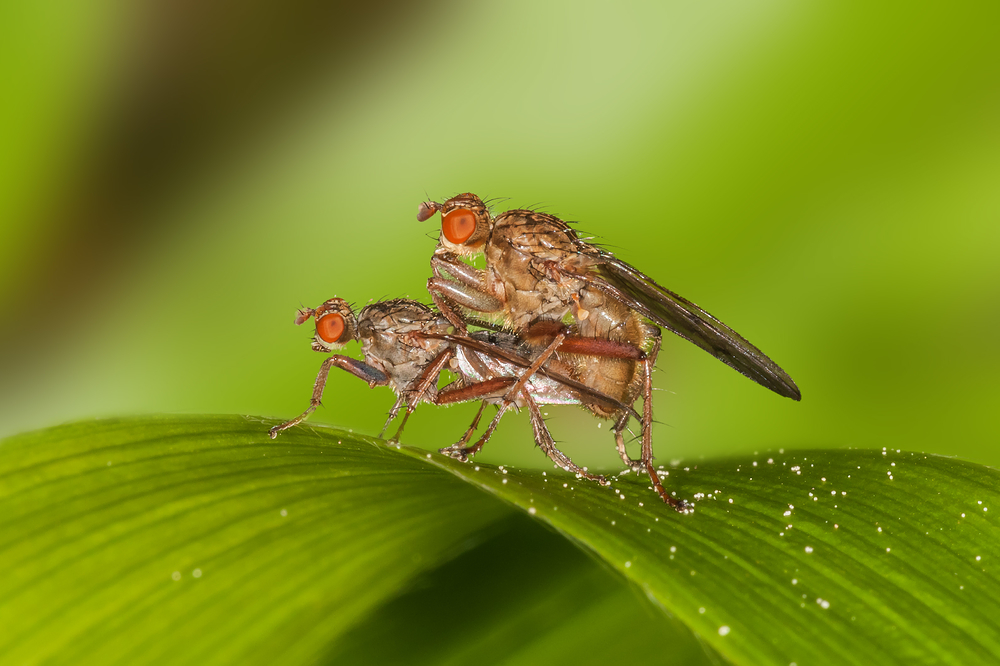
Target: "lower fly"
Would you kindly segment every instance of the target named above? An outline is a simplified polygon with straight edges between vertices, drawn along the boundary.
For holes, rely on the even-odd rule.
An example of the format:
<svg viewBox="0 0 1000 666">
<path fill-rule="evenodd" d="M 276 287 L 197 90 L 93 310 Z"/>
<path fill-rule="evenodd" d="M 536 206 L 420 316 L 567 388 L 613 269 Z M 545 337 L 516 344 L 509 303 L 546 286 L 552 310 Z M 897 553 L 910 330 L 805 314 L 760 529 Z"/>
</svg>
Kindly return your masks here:
<svg viewBox="0 0 1000 666">
<path fill-rule="evenodd" d="M 364 361 L 336 353 L 324 360 L 315 382 L 309 408 L 295 418 L 270 429 L 271 437 L 302 422 L 320 406 L 330 368 L 340 367 L 372 386 L 389 386 L 398 395 L 379 436 L 383 436 L 391 422 L 406 408 L 400 426 L 391 441 L 398 441 L 408 417 L 422 401 L 439 405 L 479 400 L 481 405 L 473 422 L 457 444 L 439 449 L 442 454 L 464 461 L 479 451 L 492 434 L 492 428 L 473 445 L 469 444 L 487 404 L 528 410 L 536 443 L 557 466 L 606 486 L 605 477 L 584 470 L 556 447 L 538 405 L 575 404 L 638 416 L 630 407 L 568 377 L 572 368 L 554 357 L 541 363 L 528 357 L 532 348 L 511 333 L 491 330 L 449 333 L 452 324 L 442 314 L 416 301 L 401 299 L 377 302 L 364 307 L 356 316 L 347 301 L 334 297 L 315 309 L 303 309 L 297 314 L 296 325 L 315 318 L 314 350 L 327 353 L 338 350 L 355 339 L 361 343 Z M 446 367 L 458 375 L 458 379 L 439 390 L 439 376 Z M 507 399 L 512 390 L 516 393 L 512 402 Z"/>
</svg>

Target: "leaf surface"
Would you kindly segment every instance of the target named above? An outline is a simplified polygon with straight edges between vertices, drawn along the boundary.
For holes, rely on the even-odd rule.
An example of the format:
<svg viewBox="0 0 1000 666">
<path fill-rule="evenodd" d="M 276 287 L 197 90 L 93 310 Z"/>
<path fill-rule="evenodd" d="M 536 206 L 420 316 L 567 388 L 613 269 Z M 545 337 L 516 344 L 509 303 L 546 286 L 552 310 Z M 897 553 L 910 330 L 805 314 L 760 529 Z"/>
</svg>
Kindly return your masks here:
<svg viewBox="0 0 1000 666">
<path fill-rule="evenodd" d="M 606 663 L 610 639 L 622 661 L 675 663 L 712 662 L 715 652 L 735 664 L 983 663 L 1000 661 L 1000 604 L 994 563 L 1000 555 L 996 523 L 998 472 L 952 459 L 891 450 L 770 453 L 669 468 L 664 481 L 679 496 L 696 500 L 696 512 L 685 517 L 668 510 L 640 477 L 622 476 L 605 489 L 561 471 L 518 470 L 471 464 L 314 425 L 267 439 L 268 422 L 236 416 L 163 417 L 76 423 L 0 441 L 0 608 L 0 652 L 13 662 L 143 663 L 352 663 L 377 636 L 387 664 L 394 639 L 418 663 L 509 663 L 563 655 L 574 663 Z M 532 524 L 547 525 L 605 565 L 600 567 Z M 710 647 L 703 653 L 690 632 Z M 586 648 L 590 636 L 602 647 Z"/>
</svg>

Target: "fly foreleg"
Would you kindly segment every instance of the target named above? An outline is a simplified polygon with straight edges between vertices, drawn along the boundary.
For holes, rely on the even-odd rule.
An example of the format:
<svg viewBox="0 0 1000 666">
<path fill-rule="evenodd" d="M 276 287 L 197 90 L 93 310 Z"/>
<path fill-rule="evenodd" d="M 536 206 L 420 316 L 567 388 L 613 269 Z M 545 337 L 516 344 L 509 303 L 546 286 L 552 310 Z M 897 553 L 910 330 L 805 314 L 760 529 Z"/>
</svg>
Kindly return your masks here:
<svg viewBox="0 0 1000 666">
<path fill-rule="evenodd" d="M 499 299 L 482 290 L 481 284 L 469 285 L 437 277 L 432 277 L 427 280 L 427 288 L 435 302 L 439 306 L 438 299 L 442 297 L 449 303 L 478 312 L 491 313 L 503 311 L 503 304 Z"/>
<path fill-rule="evenodd" d="M 456 306 L 483 313 L 493 313 L 502 311 L 503 303 L 497 298 L 484 291 L 483 272 L 463 262 L 453 255 L 446 254 L 432 256 L 431 265 L 434 277 L 428 279 L 427 288 L 435 304 L 457 331 L 465 333 L 465 324 L 451 306 Z"/>
<path fill-rule="evenodd" d="M 276 438 L 278 433 L 302 422 L 321 405 L 321 400 L 330 369 L 335 366 L 345 370 L 368 383 L 370 387 L 383 386 L 389 384 L 389 379 L 382 371 L 359 360 L 341 355 L 333 355 L 324 360 L 315 382 L 309 408 L 296 418 L 274 427 L 269 430 L 269 434 L 272 439 Z"/>
</svg>

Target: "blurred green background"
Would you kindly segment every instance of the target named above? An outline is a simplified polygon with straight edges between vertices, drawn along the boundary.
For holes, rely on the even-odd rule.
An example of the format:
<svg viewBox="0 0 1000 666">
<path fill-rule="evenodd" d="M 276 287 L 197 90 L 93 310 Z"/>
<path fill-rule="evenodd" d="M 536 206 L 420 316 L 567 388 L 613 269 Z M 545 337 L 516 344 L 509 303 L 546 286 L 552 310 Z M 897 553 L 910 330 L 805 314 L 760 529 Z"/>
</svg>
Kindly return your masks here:
<svg viewBox="0 0 1000 666">
<path fill-rule="evenodd" d="M 86 417 L 153 412 L 232 412 L 288 418 L 305 409 L 321 356 L 309 350 L 310 331 L 291 324 L 297 308 L 337 295 L 356 302 L 407 295 L 421 300 L 437 226 L 414 221 L 418 202 L 469 190 L 512 207 L 539 204 L 588 232 L 669 288 L 697 302 L 759 346 L 789 372 L 804 392 L 801 404 L 772 395 L 680 339 L 668 335 L 658 364 L 655 445 L 661 460 L 737 453 L 772 447 L 883 447 L 917 449 L 1000 465 L 995 423 L 1000 357 L 995 341 L 1000 321 L 1000 46 L 997 3 L 687 2 L 316 2 L 97 2 L 8 3 L 0 11 L 0 349 L 0 435 Z M 343 373 L 332 375 L 318 420 L 376 434 L 393 397 Z M 583 465 L 614 466 L 617 460 L 607 428 L 575 408 L 551 408 L 553 434 Z M 507 419 L 480 458 L 487 462 L 542 466 L 525 414 Z M 419 409 L 404 441 L 429 448 L 458 438 L 475 408 Z"/>
</svg>

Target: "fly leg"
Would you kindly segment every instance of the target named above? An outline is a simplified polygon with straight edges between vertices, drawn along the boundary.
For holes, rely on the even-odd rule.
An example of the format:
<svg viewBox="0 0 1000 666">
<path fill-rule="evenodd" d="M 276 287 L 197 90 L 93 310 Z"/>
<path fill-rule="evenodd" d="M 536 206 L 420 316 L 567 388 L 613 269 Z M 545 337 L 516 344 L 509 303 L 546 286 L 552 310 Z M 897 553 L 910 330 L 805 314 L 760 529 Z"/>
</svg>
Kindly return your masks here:
<svg viewBox="0 0 1000 666">
<path fill-rule="evenodd" d="M 479 450 L 471 451 L 467 447 L 469 441 L 478 427 L 483 412 L 487 404 L 486 401 L 482 401 L 475 417 L 471 424 L 460 440 L 451 446 L 439 449 L 439 452 L 450 457 L 466 462 L 468 461 L 468 457 Z"/>
<path fill-rule="evenodd" d="M 514 404 L 515 397 L 520 393 L 526 384 L 560 346 L 566 338 L 565 327 L 560 326 L 561 330 L 556 334 L 553 340 L 538 356 L 531 365 L 519 376 L 517 380 L 504 396 L 498 406 L 498 412 L 492 420 L 483 435 L 473 448 L 478 451 L 492 435 L 506 411 Z M 544 322 L 547 326 L 550 322 Z"/>
<path fill-rule="evenodd" d="M 432 257 L 430 262 L 433 273 L 435 277 L 458 283 L 481 291 L 484 280 L 484 271 L 476 268 L 462 261 L 454 253 L 438 250 Z"/>
<path fill-rule="evenodd" d="M 483 290 L 483 271 L 471 267 L 450 254 L 436 255 L 431 259 L 431 266 L 435 276 L 427 280 L 427 288 L 435 304 L 457 331 L 464 333 L 466 329 L 465 324 L 452 306 L 463 307 L 477 312 L 490 313 L 503 311 L 503 302 Z"/>
<path fill-rule="evenodd" d="M 438 378 L 443 367 L 450 359 L 452 355 L 451 349 L 446 349 L 437 356 L 421 373 L 415 381 L 416 387 L 413 391 L 405 391 L 399 398 L 383 428 L 380 436 L 381 438 L 398 409 L 401 400 L 406 403 L 406 409 L 401 423 L 395 434 L 389 441 L 394 443 L 398 442 L 406 422 L 419 403 L 427 399 L 427 395 L 431 388 L 436 386 Z"/>
<path fill-rule="evenodd" d="M 293 419 L 270 429 L 269 434 L 272 439 L 276 438 L 278 433 L 302 422 L 321 405 L 321 401 L 330 368 L 335 366 L 345 370 L 368 383 L 370 387 L 384 386 L 389 383 L 388 377 L 380 370 L 361 361 L 342 355 L 334 355 L 324 360 L 315 382 L 310 406 L 305 412 Z"/>
<path fill-rule="evenodd" d="M 399 411 L 406 403 L 405 395 L 399 395 L 389 412 L 382 428 L 379 434 L 379 439 L 382 439 L 391 422 L 398 416 Z"/>
<path fill-rule="evenodd" d="M 487 400 L 509 393 L 509 387 L 517 381 L 512 376 L 488 380 L 452 390 L 445 390 L 439 393 L 436 404 L 449 404 L 478 398 L 484 400 L 473 423 L 460 442 L 450 447 L 439 449 L 441 453 L 467 463 L 469 457 L 478 453 L 489 438 L 492 432 L 480 439 L 472 446 L 465 446 L 479 421 Z M 603 476 L 592 474 L 580 467 L 557 448 L 550 434 L 535 400 L 530 395 L 526 389 L 521 389 L 521 397 L 528 406 L 536 443 L 557 466 L 588 479 L 607 486 L 607 481 Z"/>
<path fill-rule="evenodd" d="M 469 440 L 477 428 L 483 411 L 487 402 L 504 395 L 515 381 L 514 377 L 502 377 L 482 381 L 458 388 L 441 390 L 434 404 L 441 405 L 464 402 L 480 398 L 483 402 L 472 424 L 458 443 L 438 450 L 442 453 L 463 462 L 468 462 L 468 458 L 479 452 L 488 440 L 492 432 L 482 438 L 472 446 L 467 445 Z"/>
<path fill-rule="evenodd" d="M 632 360 L 651 368 L 659 348 L 658 328 L 657 336 L 652 353 L 648 355 L 638 348 L 631 344 L 599 338 L 576 337 L 566 338 L 559 351 L 609 358 L 620 358 Z M 613 428 L 617 451 L 625 465 L 634 472 L 646 471 L 645 461 L 630 458 L 627 452 L 623 434 L 626 428 L 630 417 L 634 412 L 630 410 L 622 410 Z M 644 400 L 644 416 L 651 408 L 650 402 Z M 643 423 L 642 417 L 636 416 Z M 643 430 L 644 436 L 649 433 Z"/>
<path fill-rule="evenodd" d="M 610 358 L 622 358 L 640 361 L 646 359 L 646 354 L 633 345 L 600 338 L 583 337 L 566 334 L 566 328 L 557 322 L 541 321 L 530 327 L 525 337 L 553 336 L 551 341 L 537 357 L 529 368 L 522 373 L 517 382 L 500 403 L 498 412 L 482 437 L 488 440 L 506 410 L 514 403 L 512 398 L 556 351 Z"/>
<path fill-rule="evenodd" d="M 629 413 L 624 413 L 618 420 L 613 429 L 617 450 L 623 462 L 628 468 L 637 473 L 647 471 L 644 461 L 640 459 L 632 459 L 627 452 L 622 432 L 626 429 L 629 417 Z M 642 363 L 649 365 L 650 372 L 655 365 L 662 341 L 660 328 L 650 325 L 646 325 L 646 335 L 653 340 L 653 346 Z M 651 408 L 651 402 L 646 399 L 644 390 L 643 399 L 643 416 L 639 424 L 646 424 L 646 413 L 649 412 L 648 422 L 652 424 Z M 648 439 L 651 443 L 651 426 L 649 429 L 643 428 L 641 435 L 644 442 Z"/>
<path fill-rule="evenodd" d="M 601 485 L 608 485 L 608 481 L 601 475 L 592 474 L 577 465 L 573 461 L 557 448 L 544 420 L 536 402 L 526 390 L 522 390 L 522 396 L 527 404 L 536 443 L 557 466 L 563 469 L 574 473 L 581 477 L 597 482 Z"/>
<path fill-rule="evenodd" d="M 653 485 L 654 490 L 658 493 L 662 500 L 680 513 L 689 513 L 693 511 L 693 507 L 684 500 L 672 497 L 665 489 L 653 464 L 651 436 L 652 416 L 652 383 L 651 379 L 652 365 L 648 357 L 643 364 L 644 381 L 643 390 L 644 405 L 642 419 L 642 439 L 641 460 Z M 659 339 L 658 338 L 653 350 L 654 359 L 659 348 Z"/>
<path fill-rule="evenodd" d="M 627 426 L 628 421 L 631 414 L 625 411 L 616 422 L 613 431 L 616 443 L 617 450 L 623 462 L 628 468 L 637 473 L 647 471 L 642 460 L 632 459 L 627 452 L 624 440 L 623 433 Z"/>
<path fill-rule="evenodd" d="M 462 447 L 466 446 L 477 428 L 481 419 L 482 414 L 487 404 L 485 401 L 482 401 L 475 417 L 463 437 L 452 447 L 448 447 L 449 449 L 457 447 Z"/>
<path fill-rule="evenodd" d="M 462 335 L 467 335 L 467 330 L 466 324 L 461 315 L 457 313 L 455 308 L 448 298 L 435 291 L 431 290 L 430 284 L 428 282 L 428 289 L 434 304 L 441 313 L 451 324 L 456 332 Z"/>
<path fill-rule="evenodd" d="M 671 496 L 664 488 L 653 465 L 651 433 L 652 419 L 652 384 L 651 380 L 652 368 L 659 350 L 659 336 L 655 335 L 653 348 L 648 355 L 635 346 L 599 338 L 567 337 L 561 345 L 558 351 L 613 358 L 630 358 L 640 363 L 643 370 L 643 392 L 642 397 L 644 404 L 641 422 L 642 434 L 642 445 L 639 463 L 642 469 L 648 473 L 654 488 L 664 502 L 681 512 L 687 512 L 691 510 L 688 504 Z M 635 463 L 624 450 L 624 444 L 619 428 L 623 430 L 628 415 L 622 415 L 616 425 L 616 442 L 620 455 L 630 468 L 635 469 Z"/>
</svg>

